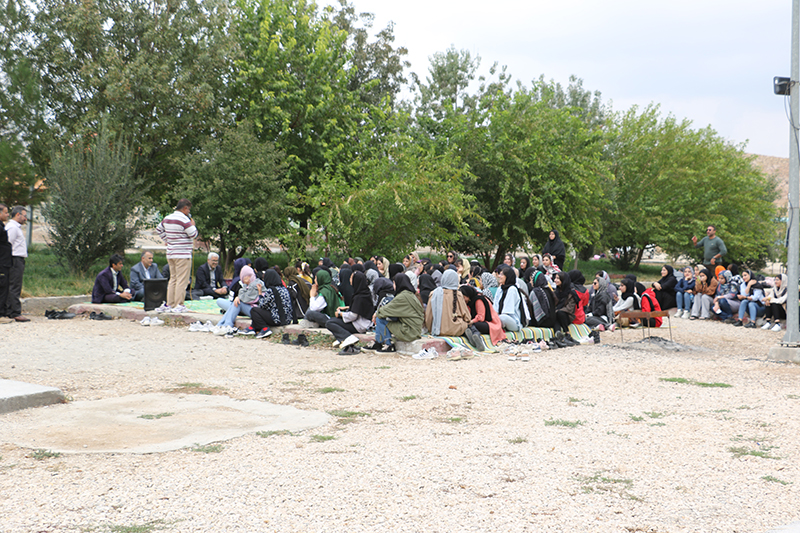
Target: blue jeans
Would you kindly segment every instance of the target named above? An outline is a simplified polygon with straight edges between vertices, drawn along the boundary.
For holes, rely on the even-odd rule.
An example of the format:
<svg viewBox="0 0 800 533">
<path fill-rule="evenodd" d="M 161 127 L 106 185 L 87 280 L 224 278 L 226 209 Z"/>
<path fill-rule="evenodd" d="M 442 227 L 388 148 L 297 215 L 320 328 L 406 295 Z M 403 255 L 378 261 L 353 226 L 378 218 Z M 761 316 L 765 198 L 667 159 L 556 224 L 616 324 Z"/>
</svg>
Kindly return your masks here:
<svg viewBox="0 0 800 533">
<path fill-rule="evenodd" d="M 240 312 L 249 317 L 251 309 L 251 305 L 243 303 L 241 303 L 237 306 L 231 302 L 226 300 L 228 302 L 227 309 L 223 317 L 217 325 L 218 326 L 234 326 L 236 318 Z M 223 307 L 221 303 L 219 307 Z"/>
<path fill-rule="evenodd" d="M 391 343 L 391 333 L 388 328 L 388 320 L 383 318 L 376 318 L 375 335 L 375 341 L 382 344 L 387 344 Z"/>
<path fill-rule="evenodd" d="M 521 327 L 519 320 L 512 316 L 504 314 L 500 314 L 499 317 L 503 327 L 506 331 L 510 331 L 515 332 L 520 331 Z"/>
<path fill-rule="evenodd" d="M 729 318 L 734 314 L 732 310 L 728 299 L 721 298 L 718 302 L 721 313 L 718 315 L 721 320 L 725 320 Z"/>
<path fill-rule="evenodd" d="M 691 311 L 692 306 L 695 295 L 682 292 L 676 292 L 676 301 L 678 309 L 681 310 Z"/>
<path fill-rule="evenodd" d="M 759 302 L 757 302 L 742 300 L 740 305 L 738 314 L 739 320 L 743 320 L 745 314 L 749 311 L 750 320 L 755 322 L 758 316 L 763 316 L 765 312 L 765 306 Z"/>
</svg>

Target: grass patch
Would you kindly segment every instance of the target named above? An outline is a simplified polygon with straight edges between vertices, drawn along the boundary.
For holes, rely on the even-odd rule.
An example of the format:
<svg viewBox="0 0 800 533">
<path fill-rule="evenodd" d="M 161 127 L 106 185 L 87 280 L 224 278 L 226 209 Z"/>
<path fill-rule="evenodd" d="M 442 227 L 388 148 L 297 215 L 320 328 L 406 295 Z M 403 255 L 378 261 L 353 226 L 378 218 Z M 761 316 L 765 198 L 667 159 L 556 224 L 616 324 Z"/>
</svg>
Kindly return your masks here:
<svg viewBox="0 0 800 533">
<path fill-rule="evenodd" d="M 666 414 L 659 412 L 645 412 L 643 413 L 653 419 L 663 418 Z"/>
<path fill-rule="evenodd" d="M 191 451 L 201 453 L 220 453 L 224 448 L 224 446 L 220 444 L 213 444 L 211 445 L 197 445 L 191 449 Z"/>
<path fill-rule="evenodd" d="M 373 367 L 376 369 L 380 369 L 382 370 L 389 369 L 392 367 L 384 365 L 383 366 Z"/>
<path fill-rule="evenodd" d="M 163 412 L 165 413 L 161 413 L 154 415 L 148 414 L 140 415 L 138 418 L 146 419 L 147 420 L 159 419 L 167 417 L 172 416 L 175 414 L 171 412 Z"/>
<path fill-rule="evenodd" d="M 413 400 L 419 398 L 415 395 L 410 395 L 406 396 L 403 396 L 399 398 L 399 400 L 404 402 Z"/>
<path fill-rule="evenodd" d="M 607 435 L 614 435 L 627 439 L 631 436 L 628 434 L 620 434 L 613 430 L 609 431 L 606 431 Z"/>
<path fill-rule="evenodd" d="M 777 483 L 783 485 L 789 485 L 794 483 L 782 480 L 770 475 L 765 475 L 767 476 L 762 476 L 761 479 L 766 481 L 769 482 Z"/>
<path fill-rule="evenodd" d="M 663 422 L 655 422 L 657 423 L 647 424 L 650 426 L 657 427 L 664 426 L 667 424 Z"/>
<path fill-rule="evenodd" d="M 345 424 L 349 423 L 356 422 L 358 418 L 371 417 L 371 414 L 364 412 L 341 410 L 333 410 L 328 413 L 338 418 L 338 422 L 341 424 Z"/>
<path fill-rule="evenodd" d="M 335 368 L 327 370 L 304 370 L 299 372 L 300 375 L 321 374 L 329 374 L 336 373 L 342 371 L 349 369 L 348 368 L 341 367 L 343 368 Z"/>
<path fill-rule="evenodd" d="M 140 524 L 127 526 L 123 525 L 111 525 L 107 526 L 110 533 L 149 533 L 153 531 L 165 529 L 166 526 L 162 520 L 155 520 L 157 521 L 148 522 L 144 524 Z"/>
<path fill-rule="evenodd" d="M 580 484 L 582 492 L 589 494 L 594 493 L 604 493 L 615 494 L 625 499 L 640 501 L 642 499 L 628 492 L 633 486 L 633 480 L 625 478 L 615 478 L 607 476 L 602 471 L 590 476 L 579 476 L 575 478 Z"/>
<path fill-rule="evenodd" d="M 312 442 L 325 442 L 330 441 L 335 439 L 335 436 L 327 435 L 313 435 L 310 437 Z"/>
<path fill-rule="evenodd" d="M 767 459 L 780 460 L 782 457 L 771 455 L 769 452 L 776 447 L 774 446 L 764 446 L 759 449 L 753 449 L 745 447 L 729 447 L 728 451 L 733 454 L 736 458 L 740 458 L 744 456 L 752 456 Z"/>
<path fill-rule="evenodd" d="M 53 458 L 57 458 L 61 456 L 61 453 L 43 449 L 37 449 L 32 452 L 32 457 L 37 460 L 43 460 Z"/>
<path fill-rule="evenodd" d="M 679 378 L 659 378 L 659 381 L 666 382 L 695 385 L 696 386 L 708 388 L 730 388 L 733 386 L 727 383 L 715 382 L 702 382 L 690 379 L 684 378 Z"/>
<path fill-rule="evenodd" d="M 344 392 L 344 389 L 343 389 L 336 387 L 324 387 L 316 390 L 316 392 L 323 394 L 326 394 L 336 392 Z"/>
<path fill-rule="evenodd" d="M 640 422 L 644 420 L 644 417 L 640 416 L 636 416 L 632 414 L 629 415 L 632 421 L 636 422 Z"/>
<path fill-rule="evenodd" d="M 193 394 L 210 395 L 221 394 L 226 390 L 222 387 L 210 386 L 206 386 L 201 383 L 190 382 L 176 384 L 178 385 L 166 392 L 180 394 Z"/>
<path fill-rule="evenodd" d="M 791 394 L 786 396 L 787 399 L 800 399 L 800 395 Z"/>
<path fill-rule="evenodd" d="M 517 437 L 513 438 L 507 440 L 511 444 L 519 444 L 528 442 L 528 439 L 524 437 Z"/>
<path fill-rule="evenodd" d="M 260 431 L 255 434 L 263 438 L 274 436 L 293 435 L 289 430 L 271 430 L 269 431 Z"/>
<path fill-rule="evenodd" d="M 461 423 L 465 421 L 465 418 L 461 417 L 450 417 L 444 420 L 446 421 L 444 422 L 456 424 Z"/>
<path fill-rule="evenodd" d="M 574 428 L 580 425 L 584 425 L 584 422 L 579 420 L 573 421 L 566 420 L 560 419 L 549 419 L 544 422 L 545 426 L 556 426 Z"/>
<path fill-rule="evenodd" d="M 589 403 L 588 400 L 573 397 L 569 397 L 568 400 L 568 404 L 571 406 L 575 406 L 578 404 L 582 404 L 586 406 L 592 407 L 596 405 L 595 403 Z"/>
</svg>

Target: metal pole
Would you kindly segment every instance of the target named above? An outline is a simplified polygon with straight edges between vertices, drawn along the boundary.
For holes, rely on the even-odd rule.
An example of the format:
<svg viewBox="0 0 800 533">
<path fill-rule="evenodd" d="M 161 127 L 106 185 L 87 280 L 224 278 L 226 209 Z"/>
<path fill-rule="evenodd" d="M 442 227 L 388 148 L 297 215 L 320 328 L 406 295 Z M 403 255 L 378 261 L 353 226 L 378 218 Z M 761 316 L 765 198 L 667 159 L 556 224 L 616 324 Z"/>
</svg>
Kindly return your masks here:
<svg viewBox="0 0 800 533">
<path fill-rule="evenodd" d="M 790 224 L 787 263 L 788 288 L 786 332 L 780 346 L 770 349 L 769 359 L 788 360 L 800 363 L 800 328 L 798 302 L 798 284 L 800 249 L 800 156 L 798 152 L 798 125 L 800 125 L 800 57 L 800 0 L 792 0 L 792 25 L 790 103 L 791 112 L 790 137 L 789 205 L 788 219 Z"/>
</svg>

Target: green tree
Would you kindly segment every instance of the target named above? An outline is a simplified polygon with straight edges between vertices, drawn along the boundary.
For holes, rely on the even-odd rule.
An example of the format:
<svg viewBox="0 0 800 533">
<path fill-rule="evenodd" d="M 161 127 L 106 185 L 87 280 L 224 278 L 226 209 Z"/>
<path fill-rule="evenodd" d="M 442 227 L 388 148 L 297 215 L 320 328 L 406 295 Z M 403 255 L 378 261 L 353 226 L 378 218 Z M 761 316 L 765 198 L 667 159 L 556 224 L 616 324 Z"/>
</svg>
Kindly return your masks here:
<svg viewBox="0 0 800 533">
<path fill-rule="evenodd" d="M 275 237 L 284 232 L 289 221 L 285 198 L 285 164 L 283 156 L 271 143 L 259 141 L 250 123 L 246 122 L 234 127 L 227 127 L 205 140 L 199 150 L 185 157 L 181 164 L 182 172 L 177 188 L 179 196 L 191 199 L 193 215 L 201 238 L 206 238 L 219 248 L 222 262 L 226 270 L 232 268 L 233 261 L 267 239 Z"/>
<path fill-rule="evenodd" d="M 141 225 L 140 218 L 133 216 L 146 191 L 141 181 L 135 177 L 134 158 L 130 142 L 120 135 L 115 135 L 103 120 L 99 130 L 63 147 L 61 151 L 54 153 L 46 179 L 50 200 L 43 208 L 43 213 L 48 224 L 50 244 L 55 254 L 65 261 L 74 273 L 86 273 L 98 259 L 105 258 L 116 252 L 121 253 L 132 244 Z"/>
</svg>

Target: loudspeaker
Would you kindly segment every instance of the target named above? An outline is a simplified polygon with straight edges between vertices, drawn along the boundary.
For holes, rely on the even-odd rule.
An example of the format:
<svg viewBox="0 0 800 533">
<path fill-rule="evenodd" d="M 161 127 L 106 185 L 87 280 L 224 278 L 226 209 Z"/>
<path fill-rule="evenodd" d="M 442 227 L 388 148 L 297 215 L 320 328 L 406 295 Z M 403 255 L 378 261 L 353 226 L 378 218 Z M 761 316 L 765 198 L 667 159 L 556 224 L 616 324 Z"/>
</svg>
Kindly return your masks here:
<svg viewBox="0 0 800 533">
<path fill-rule="evenodd" d="M 161 306 L 167 299 L 168 279 L 149 279 L 143 280 L 144 288 L 144 310 L 149 311 L 153 310 Z"/>
</svg>

